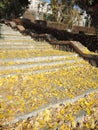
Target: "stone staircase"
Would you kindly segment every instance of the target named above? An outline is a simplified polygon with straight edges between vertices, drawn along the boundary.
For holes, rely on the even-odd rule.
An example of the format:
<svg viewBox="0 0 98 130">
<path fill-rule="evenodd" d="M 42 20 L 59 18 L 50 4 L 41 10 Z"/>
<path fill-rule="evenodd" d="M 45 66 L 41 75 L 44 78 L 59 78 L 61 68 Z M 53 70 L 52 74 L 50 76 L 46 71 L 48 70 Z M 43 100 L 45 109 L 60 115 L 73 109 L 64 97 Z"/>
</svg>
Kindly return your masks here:
<svg viewBox="0 0 98 130">
<path fill-rule="evenodd" d="M 4 123 L 8 123 L 13 120 L 17 117 L 39 109 L 51 104 L 54 104 L 63 100 L 71 98 L 83 93 L 84 92 L 94 88 L 98 87 L 97 83 L 98 81 L 97 77 L 96 68 L 93 67 L 87 62 L 83 59 L 77 54 L 73 52 L 69 52 L 61 51 L 53 49 L 51 45 L 48 42 L 44 41 L 42 42 L 33 40 L 30 36 L 23 36 L 22 34 L 15 30 L 13 30 L 9 27 L 3 24 L 1 26 L 0 49 L 0 89 L 1 107 L 3 106 L 2 111 L 2 122 Z M 90 83 L 94 83 L 91 86 Z M 80 85 L 81 88 L 79 88 L 79 83 Z M 85 82 L 83 85 L 83 81 Z M 75 85 L 77 86 L 75 89 Z M 71 90 L 70 92 L 69 94 L 69 90 Z M 91 70 L 91 72 L 88 71 Z"/>
<path fill-rule="evenodd" d="M 39 42 L 35 41 L 29 36 L 23 36 L 17 31 L 13 30 L 9 27 L 5 25 L 2 25 L 2 35 L 0 41 L 0 50 L 6 53 L 4 53 L 5 57 L 3 57 L 3 53 L 2 52 L 0 61 L 1 65 L 0 69 L 1 73 L 0 76 L 2 76 L 2 72 L 4 76 L 4 74 L 11 74 L 11 70 L 15 75 L 17 73 L 14 71 L 18 69 L 19 71 L 24 70 L 25 73 L 27 73 L 26 70 L 29 69 L 36 70 L 38 73 L 38 69 L 41 67 L 43 71 L 40 72 L 44 72 L 44 67 L 48 68 L 45 70 L 49 71 L 58 69 L 62 69 L 62 67 L 66 68 L 67 67 L 75 66 L 76 67 L 81 66 L 86 63 L 85 62 L 83 59 L 78 56 L 78 54 L 69 52 L 62 52 L 64 51 L 59 52 L 58 50 L 54 50 L 50 44 L 46 42 Z M 25 50 L 26 52 L 28 56 L 25 57 Z M 19 52 L 21 53 L 22 51 L 22 55 L 20 54 L 19 56 Z M 7 72 L 10 70 L 10 73 Z M 7 53 L 8 55 L 5 54 Z M 23 54 L 24 56 L 22 56 Z M 31 71 L 30 73 L 32 73 Z M 16 57 L 13 57 L 14 56 Z"/>
</svg>

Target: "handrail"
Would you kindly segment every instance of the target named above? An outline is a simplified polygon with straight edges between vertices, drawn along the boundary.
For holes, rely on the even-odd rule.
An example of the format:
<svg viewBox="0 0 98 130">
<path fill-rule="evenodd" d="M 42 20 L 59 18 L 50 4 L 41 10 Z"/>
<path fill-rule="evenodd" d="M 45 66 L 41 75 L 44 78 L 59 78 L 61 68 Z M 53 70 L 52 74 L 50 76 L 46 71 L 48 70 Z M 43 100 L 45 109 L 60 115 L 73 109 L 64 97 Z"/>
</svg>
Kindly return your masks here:
<svg viewBox="0 0 98 130">
<path fill-rule="evenodd" d="M 72 50 L 73 52 L 73 48 L 75 52 L 76 52 L 82 57 L 86 60 L 89 61 L 90 64 L 96 67 L 98 67 L 98 55 L 91 52 L 84 46 L 79 42 L 73 41 L 62 41 L 54 42 L 56 41 L 53 42 L 52 40 L 51 44 L 54 45 L 52 46 L 60 50 L 64 48 L 65 45 L 67 48 L 64 49 L 67 50 L 68 50 L 68 47 L 71 52 Z M 70 46 L 67 46 L 68 45 Z"/>
</svg>

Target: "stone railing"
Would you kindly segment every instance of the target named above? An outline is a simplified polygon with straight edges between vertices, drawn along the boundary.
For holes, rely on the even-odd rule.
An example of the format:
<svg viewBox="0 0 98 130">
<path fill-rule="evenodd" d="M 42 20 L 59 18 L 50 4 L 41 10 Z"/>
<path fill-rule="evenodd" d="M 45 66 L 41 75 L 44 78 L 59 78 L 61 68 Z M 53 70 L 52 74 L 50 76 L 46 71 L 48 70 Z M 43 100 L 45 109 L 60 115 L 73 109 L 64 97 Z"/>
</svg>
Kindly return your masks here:
<svg viewBox="0 0 98 130">
<path fill-rule="evenodd" d="M 57 42 L 53 41 L 55 42 L 52 41 L 51 43 L 55 49 L 57 49 L 65 51 L 69 51 L 73 52 L 73 51 L 79 54 L 80 56 L 86 60 L 92 65 L 96 67 L 98 67 L 98 56 L 97 52 L 96 54 L 92 52 L 91 52 L 84 46 L 79 42 L 73 41 L 59 41 Z"/>
</svg>

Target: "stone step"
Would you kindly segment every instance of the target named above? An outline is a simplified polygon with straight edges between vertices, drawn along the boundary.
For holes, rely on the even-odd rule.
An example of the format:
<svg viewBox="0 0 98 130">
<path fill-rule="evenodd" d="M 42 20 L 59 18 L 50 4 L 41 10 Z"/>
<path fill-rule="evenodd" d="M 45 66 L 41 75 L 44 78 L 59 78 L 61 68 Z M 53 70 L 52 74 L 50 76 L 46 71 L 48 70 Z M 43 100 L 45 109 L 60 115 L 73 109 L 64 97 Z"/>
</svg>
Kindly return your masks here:
<svg viewBox="0 0 98 130">
<path fill-rule="evenodd" d="M 77 68 L 81 67 L 81 68 L 85 66 L 85 64 L 80 64 L 82 63 L 74 65 L 73 65 L 61 67 L 56 67 L 55 65 L 55 68 L 50 68 L 46 69 L 44 68 L 40 70 L 40 69 L 35 70 L 31 71 L 32 70 L 28 71 L 28 70 L 24 72 L 23 71 L 21 72 L 10 72 L 6 74 L 7 73 L 3 74 L 0 74 L 0 78 L 11 77 L 11 76 L 20 75 L 33 75 L 37 74 L 46 73 L 48 72 L 49 73 L 56 71 L 63 70 L 61 69 L 65 69 L 69 70 L 67 69 Z"/>
<path fill-rule="evenodd" d="M 3 42 L 0 42 L 0 47 L 2 48 L 6 46 L 10 47 L 11 46 L 31 46 L 29 45 L 33 46 L 33 45 L 37 47 L 38 46 L 43 47 L 44 46 L 49 47 L 53 47 L 49 44 L 44 44 L 38 43 L 31 41 L 33 42 L 5 42 L 7 43 Z M 47 49 L 48 49 L 48 48 L 47 47 Z"/>
<path fill-rule="evenodd" d="M 5 29 L 3 29 L 1 28 L 2 33 L 6 33 L 11 34 L 13 31 L 14 35 L 15 33 L 19 33 L 19 31 L 10 29 L 11 28 Z M 21 33 L 20 32 L 20 34 L 21 34 Z"/>
<path fill-rule="evenodd" d="M 53 46 L 46 42 L 41 43 L 43 42 L 37 42 L 33 40 L 28 40 L 30 39 L 26 40 L 8 40 L 10 41 L 4 40 L 0 40 L 0 46 L 4 46 L 8 45 L 6 46 L 10 45 L 14 45 L 12 46 L 18 45 L 16 46 L 21 45 L 33 45 L 40 46 L 38 45 L 42 46 L 44 45 L 45 46 L 51 46 L 51 47 Z"/>
<path fill-rule="evenodd" d="M 5 49 L 1 49 L 0 52 L 0 58 L 2 59 L 17 58 L 15 57 L 20 58 L 28 58 L 32 57 L 47 56 L 63 56 L 72 54 L 76 54 L 71 52 L 60 51 L 52 49 L 45 49 L 42 51 L 41 49 L 37 50 L 39 49 L 34 50 L 33 48 L 33 50 L 27 49 L 29 50 L 25 49 L 27 50 L 21 50 L 17 49 L 19 50 L 11 49 L 9 50 Z"/>
<path fill-rule="evenodd" d="M 13 31 L 14 32 L 14 30 L 13 30 L 9 27 L 5 27 L 5 29 L 2 25 L 1 28 L 1 30 L 4 31 Z"/>
<path fill-rule="evenodd" d="M 14 35 L 17 34 L 13 32 L 13 34 L 8 33 L 10 34 L 7 33 L 7 31 L 5 34 L 4 32 L 4 36 L 2 33 L 2 36 L 6 39 L 8 39 L 13 38 L 11 39 L 16 38 L 17 38 L 17 36 L 20 38 L 20 37 L 25 39 L 30 38 L 31 40 L 31 36 L 27 35 L 28 36 L 25 36 L 19 33 L 19 35 L 18 35 Z"/>
<path fill-rule="evenodd" d="M 2 44 L 2 42 L 6 43 L 10 43 L 17 42 L 15 43 L 20 42 L 27 42 L 30 43 L 28 42 L 32 43 L 34 41 L 31 39 L 11 39 L 9 40 L 5 39 L 1 39 L 0 41 Z"/>
<path fill-rule="evenodd" d="M 6 27 L 2 26 L 1 25 L 1 30 L 4 31 L 10 31 L 8 30 L 14 31 L 11 27 L 7 26 Z"/>
<path fill-rule="evenodd" d="M 29 48 L 27 47 L 31 48 L 29 47 L 36 48 L 47 48 L 45 49 L 54 48 L 52 46 L 47 44 L 48 45 L 41 44 L 43 45 L 37 44 L 39 45 L 33 44 L 13 44 L 9 45 L 11 44 L 7 44 L 1 45 L 0 43 L 0 49 L 5 49 L 9 48 L 7 49 L 11 48 L 15 49 L 13 48 L 23 48 L 21 47 L 26 48 L 26 47 Z"/>
<path fill-rule="evenodd" d="M 10 47 L 8 46 L 33 46 L 31 45 L 38 46 L 42 46 L 40 47 L 45 46 L 51 46 L 51 47 L 53 46 L 48 43 L 46 43 L 42 42 L 44 43 L 33 41 L 32 39 L 32 42 L 27 43 L 29 42 L 22 42 L 24 43 L 20 42 L 11 42 L 13 43 L 9 42 L 0 42 L 0 47 L 6 46 Z"/>
<path fill-rule="evenodd" d="M 16 37 L 21 36 L 22 36 L 20 32 L 15 32 L 17 33 L 11 32 L 2 32 L 1 36 L 3 37 L 6 36 L 18 36 Z"/>
<path fill-rule="evenodd" d="M 12 49 L 16 49 L 14 50 L 19 49 L 34 49 L 38 50 L 41 49 L 42 50 L 47 49 L 47 46 L 41 46 L 43 47 L 39 46 L 14 46 L 10 45 L 12 46 L 3 46 L 1 47 L 0 45 L 0 49 L 8 49 L 6 50 Z M 50 46 L 48 46 L 48 49 L 52 49 L 52 47 Z"/>
<path fill-rule="evenodd" d="M 20 32 L 15 32 L 17 33 L 11 32 L 7 33 L 9 32 L 2 32 L 1 36 L 4 36 L 2 37 L 7 36 L 22 36 Z"/>
<path fill-rule="evenodd" d="M 4 24 L 0 23 L 0 25 L 3 29 L 4 28 L 10 27 Z"/>
<path fill-rule="evenodd" d="M 2 35 L 3 33 L 6 34 L 4 33 L 11 34 L 13 33 L 14 35 L 16 32 L 16 34 L 20 32 L 16 31 L 14 31 L 9 29 L 7 30 L 2 30 L 1 28 Z"/>
<path fill-rule="evenodd" d="M 34 50 L 34 51 L 42 51 L 42 52 L 47 49 L 46 48 L 30 48 L 29 46 L 27 49 L 25 46 L 24 48 L 7 48 L 7 49 L 2 49 L 2 50 L 4 50 L 4 51 L 13 51 L 13 49 L 14 49 L 14 51 L 24 51 L 24 50 L 27 50 L 28 51 L 30 50 L 32 51 Z M 48 49 L 48 51 L 54 50 L 50 48 L 50 49 Z M 40 54 L 38 54 L 36 56 L 40 55 Z M 1 57 L 1 58 L 3 58 Z M 0 50 L 1 50 L 1 49 Z M 18 55 L 19 56 L 19 55 Z M 43 55 L 42 56 L 43 56 Z M 21 56 L 22 57 L 22 56 Z"/>
<path fill-rule="evenodd" d="M 22 34 L 18 31 L 17 31 L 7 30 L 9 31 L 5 30 L 7 31 L 2 31 L 2 35 L 6 35 L 4 36 L 11 35 L 17 35 L 15 36 L 20 35 L 22 36 Z"/>
<path fill-rule="evenodd" d="M 4 40 L 17 40 L 17 34 L 16 36 L 14 35 L 3 35 L 2 38 Z M 32 37 L 28 36 L 23 36 L 19 35 L 18 38 L 19 40 L 24 39 L 22 40 L 26 39 L 29 39 L 34 40 L 30 38 Z"/>
<path fill-rule="evenodd" d="M 15 69 L 3 70 L 0 71 L 0 77 L 4 77 L 8 76 L 19 75 L 19 74 L 23 75 L 27 74 L 28 75 L 32 74 L 30 75 L 34 74 L 32 75 L 37 74 L 50 72 L 48 73 L 53 72 L 54 72 L 65 69 L 70 70 L 70 69 L 79 68 L 83 67 L 88 66 L 88 63 L 83 62 L 85 61 L 79 61 L 81 62 L 76 63 L 78 62 L 73 63 L 69 64 L 71 63 L 59 64 L 49 66 L 47 63 L 48 66 L 43 66 L 45 65 L 41 66 L 34 67 L 23 69 L 17 69 L 19 68 Z"/>
<path fill-rule="evenodd" d="M 21 120 L 25 120 L 31 117 L 36 116 L 41 112 L 42 112 L 48 109 L 48 110 L 52 108 L 52 109 L 57 107 L 57 109 L 59 105 L 60 107 L 60 104 L 65 104 L 66 106 L 68 102 L 69 103 L 71 104 L 76 102 L 80 100 L 78 99 L 80 99 L 84 98 L 85 94 L 86 96 L 92 94 L 90 93 L 98 92 L 98 88 L 94 89 L 91 89 L 85 92 L 80 95 L 77 96 L 73 98 L 63 100 L 56 102 L 51 103 L 53 104 L 49 104 L 46 106 L 31 112 L 23 115 L 21 116 L 19 116 L 13 120 L 13 123 L 16 123 L 20 121 Z M 76 118 L 75 120 L 76 122 L 80 120 Z M 83 116 L 85 116 L 84 114 Z"/>
<path fill-rule="evenodd" d="M 19 32 L 17 31 L 13 32 L 9 31 L 9 33 L 7 30 L 6 32 L 2 32 L 2 37 L 6 39 L 15 39 L 13 38 L 17 39 L 17 37 L 20 38 L 28 39 L 26 38 L 31 39 L 31 36 L 27 35 L 28 36 L 24 36 Z"/>
<path fill-rule="evenodd" d="M 1 30 L 4 31 L 10 31 L 8 30 L 15 31 L 9 26 L 4 26 L 6 27 L 2 26 L 1 25 Z"/>
<path fill-rule="evenodd" d="M 67 60 L 63 61 L 65 60 L 61 61 L 55 61 L 47 63 L 48 62 L 39 63 L 27 64 L 23 64 L 8 66 L 2 66 L 0 67 L 0 71 L 1 71 L 5 70 L 3 71 L 8 70 L 17 70 L 17 69 L 21 70 L 33 68 L 40 67 L 44 67 L 49 66 L 49 67 L 62 65 L 61 66 L 68 64 L 70 65 L 74 63 L 78 64 L 79 63 L 83 61 L 83 59 L 79 59 L 77 60 Z"/>
<path fill-rule="evenodd" d="M 73 59 L 79 56 L 77 55 L 79 54 L 68 54 L 70 55 L 66 54 L 68 55 L 54 56 L 46 56 L 42 57 L 44 56 L 39 57 L 35 57 L 21 58 L 14 58 L 4 59 L 0 59 L 0 62 L 6 63 L 9 62 L 18 62 L 22 63 L 27 62 L 41 62 L 47 60 L 57 60 L 70 58 Z"/>
</svg>

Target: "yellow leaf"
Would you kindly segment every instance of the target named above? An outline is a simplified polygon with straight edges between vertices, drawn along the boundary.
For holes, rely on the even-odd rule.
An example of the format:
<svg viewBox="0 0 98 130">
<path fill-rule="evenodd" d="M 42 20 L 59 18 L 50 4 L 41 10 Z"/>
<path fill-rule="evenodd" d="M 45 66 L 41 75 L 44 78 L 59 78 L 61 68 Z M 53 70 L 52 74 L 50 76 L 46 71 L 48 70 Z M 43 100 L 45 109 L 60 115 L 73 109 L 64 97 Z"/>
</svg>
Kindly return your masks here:
<svg viewBox="0 0 98 130">
<path fill-rule="evenodd" d="M 3 83 L 0 79 L 0 85 L 1 87 Z"/>
<path fill-rule="evenodd" d="M 0 119 L 4 118 L 4 113 L 0 113 Z"/>
<path fill-rule="evenodd" d="M 12 100 L 12 95 L 10 95 L 6 98 L 9 100 Z"/>
</svg>

